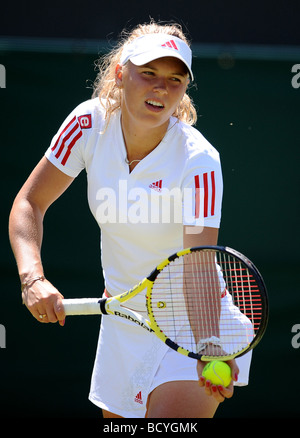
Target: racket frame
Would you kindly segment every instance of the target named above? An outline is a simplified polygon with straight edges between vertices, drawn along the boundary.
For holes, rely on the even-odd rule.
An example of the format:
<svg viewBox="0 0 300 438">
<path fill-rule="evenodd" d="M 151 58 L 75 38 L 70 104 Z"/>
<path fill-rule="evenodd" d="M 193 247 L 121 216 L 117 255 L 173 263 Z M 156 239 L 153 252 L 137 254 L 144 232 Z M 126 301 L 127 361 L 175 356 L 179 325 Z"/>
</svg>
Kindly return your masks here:
<svg viewBox="0 0 300 438">
<path fill-rule="evenodd" d="M 169 347 L 181 354 L 198 360 L 209 361 L 216 359 L 226 361 L 244 355 L 255 347 L 260 341 L 265 333 L 268 321 L 269 310 L 267 290 L 261 274 L 253 263 L 249 259 L 239 252 L 227 246 L 202 246 L 188 248 L 177 252 L 172 255 L 159 264 L 152 272 L 137 285 L 131 289 L 119 295 L 115 296 L 97 299 L 69 299 L 63 300 L 66 315 L 86 315 L 90 314 L 107 315 L 113 315 L 124 318 L 131 321 L 150 332 L 154 332 L 157 337 Z M 253 340 L 242 350 L 236 353 L 225 356 L 213 356 L 202 353 L 195 353 L 179 346 L 164 333 L 156 322 L 151 305 L 151 300 L 154 282 L 164 268 L 171 263 L 182 256 L 199 250 L 204 251 L 213 251 L 226 253 L 238 259 L 242 264 L 246 266 L 255 280 L 260 291 L 262 316 L 259 328 Z M 146 289 L 146 307 L 148 319 L 144 317 L 139 313 L 124 306 L 125 303 Z"/>
<path fill-rule="evenodd" d="M 148 277 L 152 282 L 152 286 L 146 297 L 146 302 L 147 310 L 150 322 L 150 326 L 154 332 L 164 343 L 177 352 L 189 357 L 200 360 L 205 361 L 219 360 L 226 361 L 242 356 L 254 348 L 260 341 L 265 333 L 268 321 L 269 310 L 267 290 L 261 274 L 253 263 L 249 259 L 239 252 L 227 246 L 201 246 L 199 247 L 192 247 L 178 252 L 174 254 L 157 266 Z M 251 342 L 243 349 L 236 353 L 222 356 L 212 355 L 207 355 L 203 353 L 194 353 L 180 346 L 163 333 L 156 321 L 152 310 L 151 301 L 152 288 L 155 280 L 164 267 L 183 255 L 199 251 L 213 251 L 226 253 L 236 258 L 247 267 L 249 271 L 256 281 L 260 291 L 262 308 L 262 314 L 261 323 L 255 336 Z"/>
</svg>

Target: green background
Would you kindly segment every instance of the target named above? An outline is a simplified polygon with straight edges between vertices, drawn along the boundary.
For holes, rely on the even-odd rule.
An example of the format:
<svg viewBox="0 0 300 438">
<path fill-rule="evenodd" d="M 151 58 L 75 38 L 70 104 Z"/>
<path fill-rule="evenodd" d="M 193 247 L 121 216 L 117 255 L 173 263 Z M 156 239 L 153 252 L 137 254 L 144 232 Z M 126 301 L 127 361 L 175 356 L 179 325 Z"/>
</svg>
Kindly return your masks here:
<svg viewBox="0 0 300 438">
<path fill-rule="evenodd" d="M 300 350 L 291 346 L 293 324 L 300 324 L 300 303 L 298 273 L 299 171 L 298 167 L 300 128 L 300 89 L 293 89 L 291 68 L 299 59 L 252 59 L 242 56 L 224 59 L 199 53 L 194 60 L 194 69 L 197 85 L 189 90 L 196 104 L 199 116 L 197 127 L 221 154 L 224 182 L 223 212 L 219 243 L 228 245 L 246 254 L 257 266 L 265 278 L 270 300 L 270 320 L 264 339 L 254 352 L 249 387 L 236 389 L 234 397 L 222 404 L 217 413 L 217 418 L 252 417 L 297 417 L 300 412 L 298 398 L 300 387 L 298 376 Z M 14 198 L 27 176 L 43 154 L 62 122 L 75 106 L 91 96 L 91 85 L 95 77 L 94 63 L 98 53 L 50 53 L 3 51 L 0 55 L 0 63 L 6 67 L 7 82 L 6 89 L 0 89 L 1 133 L 1 172 L 0 323 L 6 328 L 6 348 L 0 348 L 0 418 L 24 417 L 99 418 L 99 410 L 87 400 L 100 322 L 98 317 L 68 318 L 64 328 L 50 324 L 39 324 L 22 305 L 16 266 L 9 244 L 7 232 L 8 215 Z M 103 287 L 99 251 L 100 234 L 97 225 L 89 211 L 86 198 L 86 179 L 83 171 L 67 192 L 48 211 L 45 221 L 45 232 L 42 255 L 46 275 L 66 297 L 99 296 Z"/>
</svg>

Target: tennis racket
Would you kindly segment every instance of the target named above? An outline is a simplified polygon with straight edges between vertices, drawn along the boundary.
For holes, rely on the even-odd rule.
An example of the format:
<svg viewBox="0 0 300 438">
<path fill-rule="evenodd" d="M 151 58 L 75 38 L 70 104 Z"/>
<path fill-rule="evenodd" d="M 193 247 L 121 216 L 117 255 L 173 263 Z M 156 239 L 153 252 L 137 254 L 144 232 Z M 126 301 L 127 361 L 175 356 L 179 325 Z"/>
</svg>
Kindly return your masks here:
<svg viewBox="0 0 300 438">
<path fill-rule="evenodd" d="M 131 321 L 150 332 L 152 332 L 169 347 L 186 356 L 207 361 L 216 359 L 226 361 L 244 354 L 255 347 L 260 341 L 267 327 L 268 315 L 268 296 L 262 276 L 250 260 L 240 253 L 228 247 L 214 246 L 210 247 L 195 247 L 183 250 L 172 255 L 161 263 L 135 287 L 117 296 L 107 298 L 73 299 L 63 300 L 66 315 L 89 315 L 93 314 L 114 315 Z M 141 293 L 145 294 L 145 313 L 139 313 L 128 308 L 132 298 Z"/>
</svg>

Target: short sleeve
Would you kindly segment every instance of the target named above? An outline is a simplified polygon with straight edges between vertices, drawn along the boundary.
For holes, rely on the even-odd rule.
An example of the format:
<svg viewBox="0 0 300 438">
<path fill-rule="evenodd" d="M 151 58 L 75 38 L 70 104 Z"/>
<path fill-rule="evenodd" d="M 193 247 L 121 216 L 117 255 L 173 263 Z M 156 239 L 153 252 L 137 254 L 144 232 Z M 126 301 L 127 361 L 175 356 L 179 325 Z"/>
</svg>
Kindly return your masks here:
<svg viewBox="0 0 300 438">
<path fill-rule="evenodd" d="M 197 157 L 193 159 L 183 183 L 183 214 L 183 225 L 219 228 L 221 220 L 221 215 L 223 191 L 223 182 L 221 166 L 218 153 L 214 153 L 214 156 L 204 156 L 201 154 Z"/>
<path fill-rule="evenodd" d="M 50 145 L 45 154 L 45 155 L 49 161 L 64 173 L 72 177 L 76 177 L 85 166 L 82 154 L 83 144 L 84 138 L 81 126 L 78 118 L 76 108 L 65 120 L 56 134 L 53 138 Z"/>
</svg>

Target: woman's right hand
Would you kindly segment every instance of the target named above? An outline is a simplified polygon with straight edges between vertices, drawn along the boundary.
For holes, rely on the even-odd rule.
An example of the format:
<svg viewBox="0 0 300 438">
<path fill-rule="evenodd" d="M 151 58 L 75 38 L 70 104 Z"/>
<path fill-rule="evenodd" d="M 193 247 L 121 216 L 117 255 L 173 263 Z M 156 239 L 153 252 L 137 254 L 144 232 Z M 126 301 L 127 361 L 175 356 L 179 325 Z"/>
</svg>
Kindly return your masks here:
<svg viewBox="0 0 300 438">
<path fill-rule="evenodd" d="M 65 322 L 65 314 L 62 300 L 64 297 L 47 279 L 43 278 L 28 285 L 23 288 L 22 295 L 23 302 L 31 313 L 39 322 L 46 323 L 54 323 L 59 322 L 59 325 L 64 326 Z"/>
<path fill-rule="evenodd" d="M 43 235 L 43 221 L 47 210 L 65 191 L 70 185 L 74 179 L 60 171 L 44 156 L 32 172 L 15 198 L 10 214 L 9 221 L 9 236 L 12 249 L 16 260 L 22 285 L 26 284 L 22 292 L 24 303 L 35 318 L 40 322 L 50 322 L 54 323 L 58 321 L 60 325 L 64 325 L 65 316 L 62 301 L 63 296 L 59 292 L 51 283 L 44 278 L 37 280 L 36 275 L 43 273 L 43 268 L 40 254 L 42 245 Z"/>
</svg>

